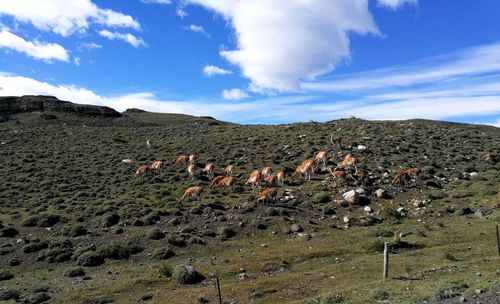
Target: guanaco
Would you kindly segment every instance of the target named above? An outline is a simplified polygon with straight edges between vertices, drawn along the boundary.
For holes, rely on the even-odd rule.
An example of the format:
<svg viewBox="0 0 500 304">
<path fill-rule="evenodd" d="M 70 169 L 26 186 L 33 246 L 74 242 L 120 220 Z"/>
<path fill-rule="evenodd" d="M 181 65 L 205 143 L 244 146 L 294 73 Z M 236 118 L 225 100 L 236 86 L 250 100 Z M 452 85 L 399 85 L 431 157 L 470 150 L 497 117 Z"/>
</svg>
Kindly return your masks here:
<svg viewBox="0 0 500 304">
<path fill-rule="evenodd" d="M 180 200 L 180 202 L 184 201 L 185 198 L 188 198 L 188 201 L 195 197 L 198 197 L 201 203 L 201 196 L 200 194 L 202 193 L 203 189 L 201 186 L 192 186 L 194 187 L 189 187 L 184 193 Z"/>
<path fill-rule="evenodd" d="M 260 189 L 261 173 L 259 170 L 255 170 L 253 171 L 252 171 L 246 182 L 246 184 L 250 184 L 253 190 L 258 189 L 256 188 Z"/>
<path fill-rule="evenodd" d="M 216 186 L 221 180 L 225 178 L 225 176 L 216 176 L 218 177 L 214 177 L 211 182 L 210 184 L 210 188 L 212 188 Z"/>
<path fill-rule="evenodd" d="M 286 177 L 285 173 L 284 171 L 280 171 L 276 173 L 276 179 L 277 183 L 283 187 L 284 185 L 284 181 Z"/>
<path fill-rule="evenodd" d="M 342 137 L 338 136 L 334 138 L 332 133 L 330 140 L 333 145 L 334 149 L 338 147 L 340 152 L 342 150 L 341 141 L 342 141 Z"/>
<path fill-rule="evenodd" d="M 227 176 L 233 176 L 234 174 L 235 166 L 233 165 L 228 165 L 225 169 L 224 171 Z"/>
<path fill-rule="evenodd" d="M 316 154 L 315 158 L 316 162 L 317 160 L 319 165 L 319 161 L 320 163 L 321 161 L 323 168 L 326 164 L 328 153 L 325 151 L 320 151 Z"/>
<path fill-rule="evenodd" d="M 264 179 L 265 178 L 271 175 L 272 173 L 272 167 L 267 166 L 263 168 L 262 167 L 261 174 Z"/>
<path fill-rule="evenodd" d="M 164 161 L 160 160 L 156 161 L 155 161 L 151 164 L 150 169 L 155 170 L 155 171 L 152 172 L 156 172 L 156 170 L 160 171 L 163 169 L 165 165 Z"/>
<path fill-rule="evenodd" d="M 148 137 L 146 140 L 146 145 L 149 150 L 151 147 L 151 141 Z"/>
<path fill-rule="evenodd" d="M 414 175 L 414 176 L 418 177 L 420 175 L 421 171 L 422 170 L 418 167 L 414 167 L 416 168 L 408 168 L 406 171 L 410 177 Z"/>
<path fill-rule="evenodd" d="M 397 172 L 391 184 L 392 185 L 394 185 L 397 181 L 400 185 L 404 185 L 406 186 L 410 181 L 410 176 L 406 170 L 405 171 L 401 171 Z"/>
<path fill-rule="evenodd" d="M 348 166 L 353 166 L 355 169 L 356 174 L 358 172 L 357 167 L 357 165 L 359 161 L 357 157 L 350 153 L 348 153 L 344 158 L 337 166 L 335 169 L 335 170 L 341 167 L 346 168 L 350 167 Z"/>
<path fill-rule="evenodd" d="M 304 175 L 306 180 L 309 182 L 314 173 L 314 165 L 315 163 L 313 159 L 312 162 L 304 162 L 300 165 L 297 168 L 292 176 L 292 178 L 294 178 L 298 176 L 302 177 L 303 173 Z"/>
<path fill-rule="evenodd" d="M 214 163 L 207 163 L 204 168 L 203 171 L 203 172 L 207 172 L 207 175 L 209 179 L 212 179 L 214 177 L 215 165 Z"/>
<path fill-rule="evenodd" d="M 234 185 L 236 181 L 236 178 L 231 176 L 226 176 L 228 177 L 225 177 L 216 184 L 216 187 L 219 188 L 223 186 L 227 188 L 230 187 L 231 187 L 231 190 L 234 191 Z"/>
<path fill-rule="evenodd" d="M 268 202 L 273 201 L 276 199 L 277 193 L 277 189 L 275 188 L 270 188 L 261 192 L 256 198 L 257 202 L 261 202 L 263 201 L 264 203 Z"/>
<path fill-rule="evenodd" d="M 196 167 L 194 164 L 190 164 L 187 166 L 187 170 L 189 175 L 192 181 L 193 180 L 194 180 L 195 175 Z"/>
<path fill-rule="evenodd" d="M 347 175 L 345 170 L 342 168 L 334 170 L 333 170 L 331 166 L 330 167 L 329 165 L 328 170 L 333 177 L 333 179 L 336 181 L 340 181 L 338 180 L 345 182 L 346 180 Z"/>
<path fill-rule="evenodd" d="M 266 184 L 264 185 L 270 186 L 274 186 L 276 182 L 276 176 L 272 175 L 270 175 L 266 177 L 263 180 L 263 182 Z"/>
<path fill-rule="evenodd" d="M 185 155 L 181 155 L 177 157 L 175 162 L 173 166 L 174 167 L 178 167 L 182 165 L 182 166 L 186 164 L 188 158 L 189 157 Z"/>
<path fill-rule="evenodd" d="M 197 164 L 196 163 L 198 159 L 197 155 L 193 154 L 190 154 L 188 157 L 189 163 L 193 164 Z"/>
<path fill-rule="evenodd" d="M 136 177 L 140 175 L 145 175 L 151 170 L 149 166 L 145 165 L 141 166 L 140 166 L 136 169 L 135 176 Z"/>
</svg>

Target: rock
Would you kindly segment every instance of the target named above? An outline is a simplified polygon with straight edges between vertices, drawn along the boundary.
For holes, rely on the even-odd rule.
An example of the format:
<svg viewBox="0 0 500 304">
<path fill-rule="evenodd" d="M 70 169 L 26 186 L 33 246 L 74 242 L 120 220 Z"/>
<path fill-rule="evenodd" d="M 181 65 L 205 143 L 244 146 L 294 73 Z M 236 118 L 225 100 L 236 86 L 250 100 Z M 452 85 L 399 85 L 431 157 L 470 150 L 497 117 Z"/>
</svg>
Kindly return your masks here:
<svg viewBox="0 0 500 304">
<path fill-rule="evenodd" d="M 389 198 L 387 191 L 384 189 L 379 189 L 375 191 L 376 196 L 379 198 Z"/>
<path fill-rule="evenodd" d="M 199 283 L 205 279 L 205 277 L 197 271 L 195 269 L 193 266 L 185 265 L 178 265 L 173 269 L 172 276 L 172 281 L 181 284 L 195 284 Z"/>
<path fill-rule="evenodd" d="M 0 233 L 0 237 L 3 237 L 10 238 L 14 237 L 20 233 L 14 228 L 12 227 L 7 227 L 3 229 L 2 229 Z"/>
<path fill-rule="evenodd" d="M 481 219 L 487 219 L 489 215 L 490 215 L 494 212 L 493 211 L 491 208 L 487 207 L 480 207 L 482 208 L 478 208 L 478 210 L 473 214 L 477 217 Z"/>
<path fill-rule="evenodd" d="M 463 207 L 465 208 L 461 208 L 458 213 L 460 215 L 467 215 L 472 214 L 474 213 L 471 208 L 467 207 Z"/>
<path fill-rule="evenodd" d="M 367 149 L 367 147 L 363 145 L 358 145 L 357 148 L 358 150 L 363 151 Z"/>
<path fill-rule="evenodd" d="M 359 195 L 360 193 L 360 195 L 365 193 L 365 190 L 363 188 L 359 188 L 355 190 Z"/>
<path fill-rule="evenodd" d="M 370 213 L 373 212 L 372 208 L 370 206 L 366 206 L 365 205 L 364 210 L 366 213 Z"/>
<path fill-rule="evenodd" d="M 290 230 L 293 232 L 303 232 L 304 230 L 301 226 L 301 225 L 297 223 L 293 223 L 295 224 L 292 224 Z"/>
<path fill-rule="evenodd" d="M 7 270 L 2 270 L 4 271 L 0 271 L 0 281 L 3 281 L 10 280 L 15 277 L 14 276 L 11 272 Z"/>
<path fill-rule="evenodd" d="M 424 202 L 422 200 L 418 199 L 414 199 L 411 201 L 414 206 L 418 208 L 424 207 Z"/>
<path fill-rule="evenodd" d="M 236 233 L 233 229 L 226 227 L 220 227 L 217 232 L 217 233 L 222 240 L 227 240 L 227 239 L 232 237 L 236 235 Z"/>
<path fill-rule="evenodd" d="M 359 195 L 354 189 L 343 194 L 344 200 L 351 205 L 357 204 L 359 201 Z"/>
<path fill-rule="evenodd" d="M 34 294 L 29 298 L 28 303 L 33 304 L 43 303 L 48 301 L 52 298 L 45 292 L 39 292 Z"/>
<path fill-rule="evenodd" d="M 345 216 L 343 217 L 343 221 L 345 224 L 349 224 L 351 221 L 351 217 L 349 216 Z"/>
<path fill-rule="evenodd" d="M 104 214 L 102 217 L 102 227 L 107 228 L 115 225 L 119 223 L 120 217 L 119 215 L 113 212 L 111 212 Z"/>
</svg>

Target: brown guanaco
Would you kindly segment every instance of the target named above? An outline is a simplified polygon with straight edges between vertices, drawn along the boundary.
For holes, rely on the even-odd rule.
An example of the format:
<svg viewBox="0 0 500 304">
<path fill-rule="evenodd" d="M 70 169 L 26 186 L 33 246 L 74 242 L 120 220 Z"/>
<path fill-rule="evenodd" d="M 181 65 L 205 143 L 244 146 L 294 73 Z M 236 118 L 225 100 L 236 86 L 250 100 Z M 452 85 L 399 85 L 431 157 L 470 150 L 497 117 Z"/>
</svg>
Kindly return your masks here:
<svg viewBox="0 0 500 304">
<path fill-rule="evenodd" d="M 328 153 L 325 151 L 320 151 L 316 154 L 315 159 L 318 163 L 318 165 L 321 161 L 323 168 L 326 164 L 327 158 L 328 157 Z"/>
<path fill-rule="evenodd" d="M 175 162 L 173 166 L 173 167 L 177 167 L 185 165 L 188 159 L 188 156 L 184 155 L 181 155 L 177 157 Z"/>
<path fill-rule="evenodd" d="M 225 177 L 216 184 L 217 189 L 218 188 L 223 187 L 223 186 L 227 188 L 230 187 L 232 188 L 232 191 L 234 191 L 234 185 L 236 181 L 236 178 L 231 176 L 226 176 L 228 177 Z"/>
<path fill-rule="evenodd" d="M 272 175 L 272 167 L 266 166 L 267 167 L 263 167 L 261 171 L 261 176 L 264 178 L 269 176 Z"/>
<path fill-rule="evenodd" d="M 209 179 L 212 179 L 214 177 L 215 165 L 214 163 L 207 163 L 204 168 L 203 171 L 203 172 L 207 172 L 207 175 Z"/>
<path fill-rule="evenodd" d="M 187 167 L 187 170 L 189 175 L 192 181 L 193 180 L 194 180 L 196 168 L 196 165 L 190 163 Z"/>
<path fill-rule="evenodd" d="M 216 176 L 218 177 L 214 177 L 211 182 L 210 187 L 211 188 L 212 188 L 218 184 L 221 180 L 225 178 L 225 176 Z"/>
<path fill-rule="evenodd" d="M 227 176 L 232 176 L 234 175 L 235 167 L 234 165 L 228 165 L 225 169 L 224 171 Z"/>
<path fill-rule="evenodd" d="M 334 149 L 338 147 L 339 151 L 342 149 L 341 142 L 342 141 L 342 137 L 338 136 L 337 135 L 334 139 L 333 135 L 331 135 L 330 140 L 333 145 Z"/>
<path fill-rule="evenodd" d="M 283 187 L 284 185 L 284 181 L 286 176 L 284 171 L 280 171 L 276 173 L 276 179 L 277 183 Z"/>
<path fill-rule="evenodd" d="M 260 189 L 261 173 L 259 170 L 255 170 L 253 171 L 252 171 L 246 182 L 246 184 L 250 184 L 253 190 L 257 189 L 256 188 Z"/>
<path fill-rule="evenodd" d="M 264 203 L 268 202 L 273 201 L 276 199 L 277 193 L 277 189 L 275 188 L 270 188 L 261 192 L 256 198 L 257 202 L 264 202 Z"/>
<path fill-rule="evenodd" d="M 136 177 L 140 175 L 145 175 L 151 170 L 149 166 L 145 165 L 141 166 L 140 166 L 136 169 L 135 176 Z"/>
<path fill-rule="evenodd" d="M 185 197 L 186 199 L 187 197 L 189 202 L 192 198 L 198 197 L 201 202 L 201 196 L 200 194 L 202 193 L 203 189 L 201 186 L 194 186 L 192 187 L 188 187 L 190 188 L 186 189 L 183 195 L 180 200 L 180 202 L 184 201 Z"/>
<path fill-rule="evenodd" d="M 263 179 L 263 183 L 264 182 L 266 186 L 274 186 L 276 182 L 276 176 L 272 175 L 270 175 L 266 177 Z"/>
<path fill-rule="evenodd" d="M 154 170 L 153 171 L 153 172 L 160 171 L 164 168 L 165 164 L 163 160 L 157 160 L 159 161 L 155 161 L 151 164 L 150 169 Z"/>
<path fill-rule="evenodd" d="M 346 170 L 349 166 L 353 166 L 355 169 L 356 174 L 358 172 L 357 167 L 357 165 L 359 161 L 357 157 L 350 153 L 348 153 L 344 158 L 337 166 L 335 169 L 335 170 L 341 167 L 346 168 Z"/>
<path fill-rule="evenodd" d="M 198 159 L 197 155 L 193 154 L 189 154 L 188 158 L 189 162 L 189 163 L 193 164 L 197 164 L 196 163 Z"/>
</svg>

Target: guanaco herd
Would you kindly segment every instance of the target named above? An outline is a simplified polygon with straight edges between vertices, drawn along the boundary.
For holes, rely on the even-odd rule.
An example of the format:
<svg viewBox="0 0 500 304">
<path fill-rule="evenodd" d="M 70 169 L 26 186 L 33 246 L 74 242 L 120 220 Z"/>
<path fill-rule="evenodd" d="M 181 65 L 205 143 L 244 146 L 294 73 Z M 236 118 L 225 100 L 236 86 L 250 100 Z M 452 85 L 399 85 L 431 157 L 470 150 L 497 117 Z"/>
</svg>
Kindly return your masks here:
<svg viewBox="0 0 500 304">
<path fill-rule="evenodd" d="M 363 183 L 367 177 L 366 173 L 358 171 L 359 159 L 350 152 L 339 162 L 335 168 L 327 167 L 328 155 L 328 151 L 318 151 L 314 158 L 305 160 L 300 163 L 291 177 L 293 179 L 298 177 L 310 182 L 314 174 L 316 167 L 321 165 L 321 172 L 329 172 L 335 183 L 353 181 L 357 183 Z M 268 202 L 275 201 L 277 196 L 278 191 L 274 186 L 284 186 L 286 175 L 284 171 L 280 171 L 273 175 L 273 167 L 266 166 L 261 169 L 252 171 L 246 181 L 244 185 L 250 185 L 253 191 L 257 191 L 260 193 L 255 198 L 257 202 Z M 211 181 L 209 189 L 230 188 L 233 192 L 236 181 L 235 172 L 235 166 L 231 164 L 227 165 L 224 170 L 225 175 L 215 176 L 215 163 L 211 162 L 204 165 L 203 171 Z M 190 179 L 194 181 L 197 166 L 198 156 L 194 154 L 181 155 L 176 158 L 172 167 L 177 168 L 185 166 Z M 421 171 L 421 168 L 409 168 L 409 169 L 398 171 L 393 178 L 391 185 L 408 185 L 413 175 L 417 179 Z M 150 165 L 142 165 L 137 168 L 135 173 L 135 177 L 145 175 L 150 172 L 154 174 L 166 168 L 166 164 L 165 160 L 156 160 Z M 180 199 L 180 202 L 197 198 L 201 201 L 201 194 L 204 188 L 198 185 L 187 188 Z M 342 150 L 341 137 L 334 138 L 332 134 L 330 140 L 333 145 L 334 149 Z M 124 164 L 132 164 L 132 159 L 124 159 L 120 162 Z M 147 148 L 151 149 L 151 141 L 147 138 L 146 143 Z M 261 191 L 262 184 L 270 188 Z M 354 168 L 354 172 L 348 169 Z"/>
</svg>

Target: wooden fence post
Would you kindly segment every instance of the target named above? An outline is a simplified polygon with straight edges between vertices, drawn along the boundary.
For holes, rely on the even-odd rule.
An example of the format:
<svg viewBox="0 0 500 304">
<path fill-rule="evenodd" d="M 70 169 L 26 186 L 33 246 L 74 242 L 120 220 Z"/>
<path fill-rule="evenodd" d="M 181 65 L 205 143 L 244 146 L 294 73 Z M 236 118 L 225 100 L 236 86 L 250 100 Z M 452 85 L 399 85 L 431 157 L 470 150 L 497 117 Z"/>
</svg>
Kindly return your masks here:
<svg viewBox="0 0 500 304">
<path fill-rule="evenodd" d="M 496 226 L 496 236 L 497 246 L 499 257 L 500 255 L 500 239 L 499 228 L 497 224 Z"/>
<path fill-rule="evenodd" d="M 390 243 L 386 242 L 384 244 L 384 258 L 383 273 L 383 277 L 385 280 L 388 276 L 389 260 L 389 244 Z"/>
<path fill-rule="evenodd" d="M 216 277 L 216 282 L 218 293 L 219 304 L 222 304 L 222 299 L 221 295 L 220 284 L 218 274 Z"/>
</svg>

